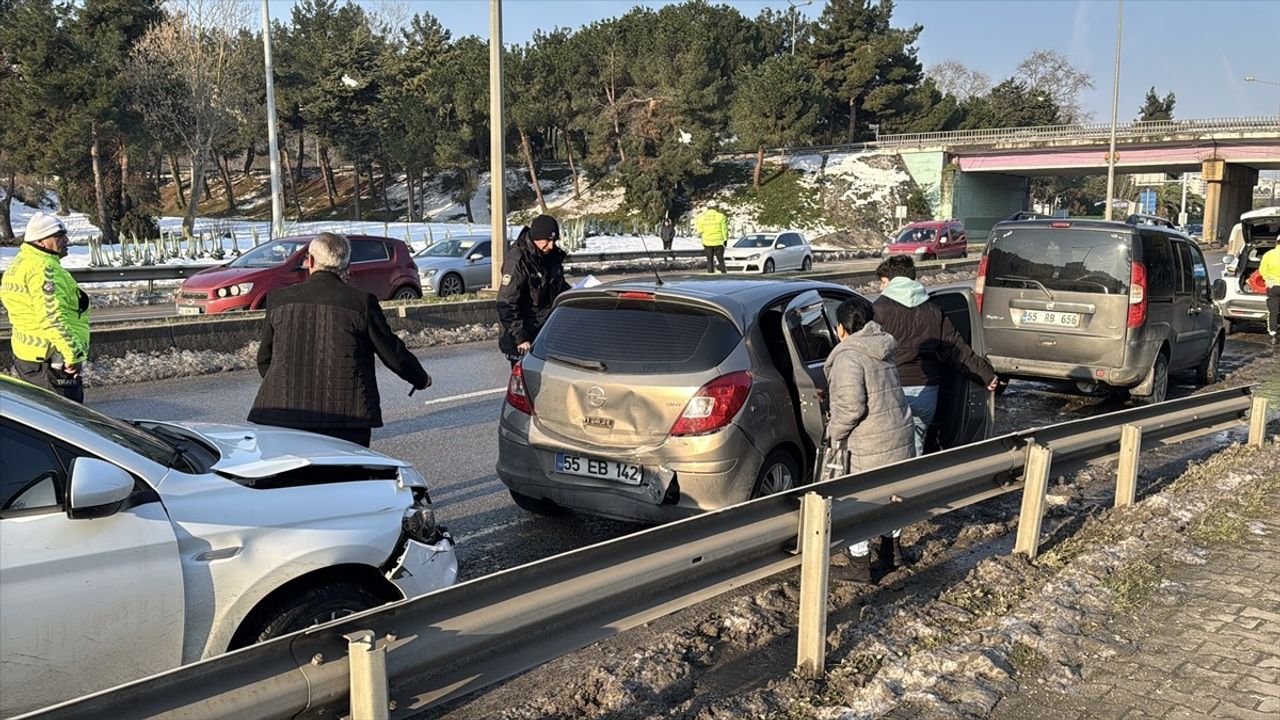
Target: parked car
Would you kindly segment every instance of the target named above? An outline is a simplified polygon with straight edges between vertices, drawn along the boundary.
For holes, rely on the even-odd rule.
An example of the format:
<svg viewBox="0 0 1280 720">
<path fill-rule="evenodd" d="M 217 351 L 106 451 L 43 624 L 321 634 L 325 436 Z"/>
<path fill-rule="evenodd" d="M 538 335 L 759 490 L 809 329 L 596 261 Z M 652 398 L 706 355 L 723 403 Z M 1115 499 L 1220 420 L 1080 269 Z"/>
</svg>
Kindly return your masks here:
<svg viewBox="0 0 1280 720">
<path fill-rule="evenodd" d="M 198 315 L 243 310 L 258 310 L 271 290 L 305 281 L 308 273 L 304 265 L 307 245 L 314 236 L 298 236 L 269 241 L 255 247 L 228 263 L 199 272 L 184 281 L 177 294 L 176 303 L 178 315 Z M 403 300 L 420 298 L 422 294 L 418 270 L 404 241 L 384 237 L 351 235 L 352 256 L 348 278 L 350 283 L 375 295 L 381 300 Z"/>
<path fill-rule="evenodd" d="M 490 235 L 467 235 L 441 240 L 418 252 L 414 256 L 425 292 L 434 292 L 441 297 L 475 291 L 491 285 L 492 260 Z"/>
<path fill-rule="evenodd" d="M 846 287 L 809 280 L 752 280 L 720 278 L 672 278 L 663 283 L 623 280 L 563 293 L 529 353 L 513 369 L 500 422 L 497 471 L 518 506 L 535 513 L 552 514 L 565 508 L 620 519 L 662 522 L 796 487 L 811 480 L 824 429 L 824 362 L 836 343 L 834 309 L 856 293 Z M 938 447 L 950 447 L 986 438 L 993 424 L 992 396 L 981 385 L 954 373 L 940 396 Z M 969 289 L 948 290 L 932 296 L 980 354 L 984 348 L 975 303 Z"/>
<path fill-rule="evenodd" d="M 793 231 L 754 233 L 745 235 L 726 248 L 725 255 L 726 269 L 732 272 L 755 272 L 766 274 L 784 270 L 811 270 L 813 261 L 812 249 L 804 234 Z"/>
<path fill-rule="evenodd" d="M 919 260 L 928 260 L 946 258 L 962 258 L 967 256 L 967 235 L 963 222 L 956 220 L 926 221 L 913 223 L 900 230 L 897 236 L 885 249 L 884 255 L 905 254 L 910 255 Z"/>
<path fill-rule="evenodd" d="M 455 583 L 457 562 L 452 540 L 436 522 L 424 477 L 410 465 L 353 444 L 305 432 L 260 426 L 121 421 L 6 376 L 0 377 L 0 713 L 4 717 L 82 695 L 389 602 L 429 592 Z"/>
<path fill-rule="evenodd" d="M 1201 242 L 1203 238 L 1203 223 L 1189 223 L 1185 228 L 1186 233 L 1194 242 Z"/>
<path fill-rule="evenodd" d="M 996 224 L 980 263 L 976 284 L 988 357 L 1002 377 L 1072 380 L 1080 390 L 1090 392 L 1103 388 L 1127 390 L 1136 402 L 1153 403 L 1165 399 L 1170 372 L 1195 369 L 1201 385 L 1215 382 L 1225 338 L 1223 319 L 1211 299 L 1207 264 L 1199 247 L 1183 234 L 1162 226 L 1085 220 L 1031 220 Z"/>
<path fill-rule="evenodd" d="M 1248 285 L 1249 278 L 1257 272 L 1264 254 L 1276 246 L 1280 228 L 1280 206 L 1259 209 L 1243 214 L 1238 227 L 1241 233 L 1241 249 L 1238 255 L 1225 255 L 1224 277 L 1213 283 L 1213 297 L 1224 318 L 1227 334 L 1235 332 L 1241 323 L 1259 323 L 1265 329 L 1268 313 L 1266 306 L 1266 294 L 1252 291 Z"/>
</svg>

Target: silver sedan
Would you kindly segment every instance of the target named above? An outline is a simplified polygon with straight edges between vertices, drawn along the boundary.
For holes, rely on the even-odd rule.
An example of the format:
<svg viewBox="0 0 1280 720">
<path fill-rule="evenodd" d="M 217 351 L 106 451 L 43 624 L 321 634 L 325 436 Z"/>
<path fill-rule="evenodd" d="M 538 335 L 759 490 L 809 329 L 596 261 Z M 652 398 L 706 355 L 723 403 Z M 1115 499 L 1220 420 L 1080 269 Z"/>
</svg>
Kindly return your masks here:
<svg viewBox="0 0 1280 720">
<path fill-rule="evenodd" d="M 445 296 L 477 291 L 490 285 L 492 257 L 489 235 L 467 235 L 451 237 L 438 241 L 414 255 L 414 260 L 419 270 L 424 294 L 431 292 Z"/>
</svg>

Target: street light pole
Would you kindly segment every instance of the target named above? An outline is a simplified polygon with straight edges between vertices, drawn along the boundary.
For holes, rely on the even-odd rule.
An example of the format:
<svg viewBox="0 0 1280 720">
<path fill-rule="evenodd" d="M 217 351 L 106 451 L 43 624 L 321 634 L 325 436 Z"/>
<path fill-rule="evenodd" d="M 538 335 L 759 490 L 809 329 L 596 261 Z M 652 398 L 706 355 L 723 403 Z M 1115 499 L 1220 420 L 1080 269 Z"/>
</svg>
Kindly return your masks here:
<svg viewBox="0 0 1280 720">
<path fill-rule="evenodd" d="M 1118 8 L 1114 70 L 1113 93 L 1109 147 L 1108 160 L 1107 189 L 1106 205 L 1104 219 L 1110 221 L 1113 217 L 1113 209 L 1115 182 L 1116 145 L 1116 132 L 1120 75 L 1123 17 L 1123 0 L 1118 0 Z"/>
<path fill-rule="evenodd" d="M 792 0 L 788 0 L 791 12 L 792 27 L 791 38 L 791 55 L 795 54 L 796 37 L 797 31 L 796 27 L 797 23 L 797 7 L 810 6 L 814 0 L 807 0 L 798 4 Z"/>
<path fill-rule="evenodd" d="M 490 84 L 490 110 L 491 234 L 492 263 L 491 268 L 491 289 L 498 290 L 501 286 L 506 245 L 507 227 L 505 201 L 505 128 L 503 114 L 503 56 L 501 0 L 490 0 L 490 55 L 489 62 Z"/>
<path fill-rule="evenodd" d="M 274 94 L 273 67 L 270 21 L 268 7 L 268 0 L 262 0 L 262 12 L 267 112 L 271 178 L 272 206 L 272 237 L 279 237 L 284 235 L 283 214 L 283 199 L 280 172 L 280 164 L 277 131 L 277 123 Z"/>
</svg>

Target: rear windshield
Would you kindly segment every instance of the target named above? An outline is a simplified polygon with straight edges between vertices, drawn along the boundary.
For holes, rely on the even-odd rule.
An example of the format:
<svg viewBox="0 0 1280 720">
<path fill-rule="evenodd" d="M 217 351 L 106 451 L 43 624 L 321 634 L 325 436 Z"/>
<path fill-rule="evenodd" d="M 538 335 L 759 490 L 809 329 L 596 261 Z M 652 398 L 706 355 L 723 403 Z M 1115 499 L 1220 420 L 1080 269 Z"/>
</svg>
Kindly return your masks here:
<svg viewBox="0 0 1280 720">
<path fill-rule="evenodd" d="M 1112 294 L 1124 294 L 1128 292 L 1131 235 L 1104 230 L 1078 229 L 1025 228 L 999 231 L 988 253 L 987 287 L 1036 288 L 1044 290 Z"/>
<path fill-rule="evenodd" d="M 614 374 L 654 374 L 703 372 L 720 364 L 743 338 L 736 328 L 727 318 L 714 313 L 684 306 L 640 301 L 605 299 L 559 306 L 538 335 L 532 350 L 534 357 Z"/>
</svg>

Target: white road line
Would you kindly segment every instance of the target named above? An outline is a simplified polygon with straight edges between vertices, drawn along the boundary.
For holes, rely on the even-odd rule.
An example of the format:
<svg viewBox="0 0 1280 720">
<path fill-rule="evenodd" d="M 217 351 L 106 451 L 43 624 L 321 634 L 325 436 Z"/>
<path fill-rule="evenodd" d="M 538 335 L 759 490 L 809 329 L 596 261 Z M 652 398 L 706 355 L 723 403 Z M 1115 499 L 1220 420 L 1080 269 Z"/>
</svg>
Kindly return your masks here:
<svg viewBox="0 0 1280 720">
<path fill-rule="evenodd" d="M 526 520 L 522 518 L 514 521 L 509 521 L 492 527 L 486 528 L 470 534 L 457 536 L 455 540 L 459 542 L 471 543 L 479 539 L 501 531 L 506 530 Z"/>
<path fill-rule="evenodd" d="M 429 406 L 480 397 L 505 393 L 507 389 L 506 387 L 496 388 L 472 392 L 448 397 L 429 400 L 425 401 L 424 405 Z"/>
</svg>

